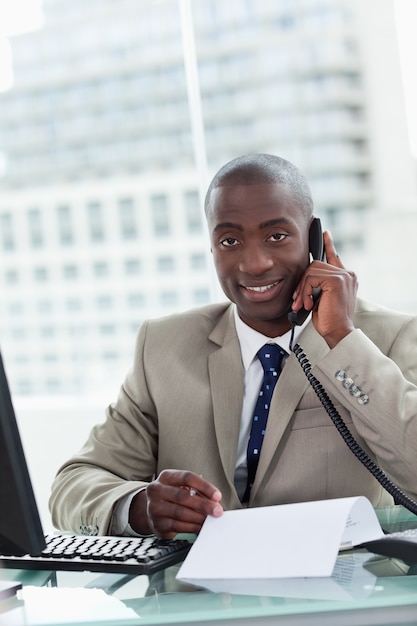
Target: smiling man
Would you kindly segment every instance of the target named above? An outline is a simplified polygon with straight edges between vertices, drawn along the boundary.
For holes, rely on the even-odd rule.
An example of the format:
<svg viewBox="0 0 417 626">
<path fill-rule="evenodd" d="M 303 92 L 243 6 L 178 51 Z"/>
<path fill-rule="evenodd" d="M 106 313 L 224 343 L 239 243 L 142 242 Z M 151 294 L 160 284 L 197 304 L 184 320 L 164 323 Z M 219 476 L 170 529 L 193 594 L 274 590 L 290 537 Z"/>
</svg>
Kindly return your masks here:
<svg viewBox="0 0 417 626">
<path fill-rule="evenodd" d="M 305 322 L 293 330 L 310 359 L 313 373 L 321 382 L 356 440 L 401 488 L 415 498 L 417 486 L 417 361 L 414 348 L 417 337 L 417 319 L 372 305 L 357 298 L 357 276 L 343 267 L 328 231 L 324 233 L 325 261 L 311 258 L 309 251 L 313 204 L 307 181 L 299 169 L 284 159 L 268 154 L 252 154 L 235 159 L 221 168 L 209 185 L 205 207 L 217 277 L 229 301 L 143 323 L 138 334 L 134 363 L 123 384 L 117 402 L 108 408 L 106 421 L 94 428 L 82 450 L 61 467 L 54 483 L 50 502 L 54 525 L 62 529 L 80 532 L 93 519 L 99 533 L 152 533 L 168 538 L 179 532 L 198 532 L 207 515 L 220 516 L 225 509 L 360 495 L 366 495 L 376 507 L 391 503 L 393 499 L 349 450 L 317 398 L 289 346 L 291 331 L 288 313 L 303 308 L 310 312 Z M 315 302 L 312 297 L 318 288 L 321 296 Z"/>
</svg>

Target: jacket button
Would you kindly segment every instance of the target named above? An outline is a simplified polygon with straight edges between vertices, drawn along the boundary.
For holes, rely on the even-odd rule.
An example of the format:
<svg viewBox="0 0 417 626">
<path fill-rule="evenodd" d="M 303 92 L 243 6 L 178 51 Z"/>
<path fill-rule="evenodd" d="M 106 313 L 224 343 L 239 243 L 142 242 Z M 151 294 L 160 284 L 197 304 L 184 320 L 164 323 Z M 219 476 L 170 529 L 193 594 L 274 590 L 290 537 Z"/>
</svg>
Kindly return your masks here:
<svg viewBox="0 0 417 626">
<path fill-rule="evenodd" d="M 362 393 L 362 388 L 356 385 L 352 385 L 350 388 L 350 394 L 355 397 L 359 397 Z"/>
<path fill-rule="evenodd" d="M 346 379 L 347 375 L 345 371 L 343 370 L 338 370 L 335 375 L 336 379 L 340 382 L 342 382 Z"/>
</svg>

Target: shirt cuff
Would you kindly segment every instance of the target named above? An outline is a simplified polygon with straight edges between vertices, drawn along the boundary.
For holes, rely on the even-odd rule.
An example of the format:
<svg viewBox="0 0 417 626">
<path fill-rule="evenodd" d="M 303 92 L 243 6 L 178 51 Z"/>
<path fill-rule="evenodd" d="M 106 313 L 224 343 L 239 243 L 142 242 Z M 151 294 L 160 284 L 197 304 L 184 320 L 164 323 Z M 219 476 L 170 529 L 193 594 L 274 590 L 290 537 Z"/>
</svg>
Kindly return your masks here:
<svg viewBox="0 0 417 626">
<path fill-rule="evenodd" d="M 119 500 L 114 508 L 110 529 L 111 535 L 123 535 L 140 537 L 149 536 L 137 533 L 132 529 L 128 521 L 130 506 L 133 499 L 138 493 L 145 490 L 145 487 L 142 488 L 130 493 Z"/>
</svg>

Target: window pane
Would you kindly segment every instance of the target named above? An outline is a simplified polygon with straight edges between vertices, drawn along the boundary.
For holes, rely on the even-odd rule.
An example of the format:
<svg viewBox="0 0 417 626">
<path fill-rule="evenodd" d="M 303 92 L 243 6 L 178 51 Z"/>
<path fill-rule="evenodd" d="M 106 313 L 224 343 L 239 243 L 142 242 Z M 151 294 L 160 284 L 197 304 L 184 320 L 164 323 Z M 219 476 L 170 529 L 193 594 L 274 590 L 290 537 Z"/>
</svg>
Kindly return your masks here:
<svg viewBox="0 0 417 626">
<path fill-rule="evenodd" d="M 170 225 L 168 205 L 168 200 L 165 194 L 161 194 L 151 196 L 151 207 L 153 222 L 154 233 L 156 236 L 167 235 L 170 233 Z"/>
<path fill-rule="evenodd" d="M 18 283 L 19 279 L 19 274 L 17 270 L 7 270 L 5 273 L 5 282 L 9 283 L 10 284 L 14 284 Z"/>
<path fill-rule="evenodd" d="M 159 257 L 157 260 L 157 266 L 158 272 L 162 273 L 166 273 L 173 272 L 175 268 L 175 259 L 171 256 L 166 256 L 164 257 Z"/>
<path fill-rule="evenodd" d="M 12 250 L 15 246 L 15 242 L 13 230 L 13 219 L 11 213 L 4 213 L 0 215 L 0 230 L 1 244 L 4 250 Z"/>
<path fill-rule="evenodd" d="M 187 228 L 189 232 L 201 232 L 202 228 L 202 211 L 200 207 L 199 195 L 198 192 L 193 190 L 194 191 L 186 191 L 184 195 L 184 199 L 186 215 Z"/>
<path fill-rule="evenodd" d="M 162 306 L 174 306 L 177 304 L 178 300 L 178 296 L 177 292 L 173 291 L 165 291 L 160 294 L 160 302 Z"/>
<path fill-rule="evenodd" d="M 123 239 L 135 239 L 138 233 L 138 229 L 136 217 L 136 207 L 135 202 L 133 198 L 121 198 L 118 205 L 121 234 Z"/>
<path fill-rule="evenodd" d="M 42 229 L 42 220 L 41 213 L 39 209 L 30 209 L 27 215 L 28 219 L 29 237 L 30 244 L 34 247 L 41 247 L 44 242 L 44 237 Z"/>
<path fill-rule="evenodd" d="M 68 205 L 62 205 L 57 207 L 56 211 L 57 211 L 58 228 L 59 238 L 60 242 L 64 245 L 71 245 L 74 241 L 74 234 L 73 229 L 71 207 Z"/>
<path fill-rule="evenodd" d="M 144 306 L 145 304 L 145 298 L 144 294 L 140 293 L 131 293 L 133 294 L 128 294 L 128 306 L 131 308 L 140 308 Z"/>
<path fill-rule="evenodd" d="M 77 278 L 78 274 L 78 267 L 74 265 L 70 264 L 72 265 L 67 265 L 63 267 L 63 276 L 65 279 L 69 279 L 71 280 Z"/>
<path fill-rule="evenodd" d="M 93 264 L 93 270 L 94 276 L 99 277 L 103 277 L 108 275 L 109 273 L 109 266 L 107 262 L 97 262 Z"/>
<path fill-rule="evenodd" d="M 34 277 L 35 281 L 39 282 L 43 282 L 48 280 L 48 269 L 45 267 L 36 267 L 38 268 L 34 268 Z"/>
<path fill-rule="evenodd" d="M 141 264 L 139 260 L 137 259 L 127 259 L 125 262 L 125 273 L 128 275 L 136 275 L 140 273 L 141 269 Z"/>
<path fill-rule="evenodd" d="M 87 206 L 88 219 L 90 234 L 91 241 L 96 242 L 100 242 L 104 240 L 105 234 L 103 218 L 103 210 L 102 206 L 100 202 L 90 202 Z"/>
</svg>

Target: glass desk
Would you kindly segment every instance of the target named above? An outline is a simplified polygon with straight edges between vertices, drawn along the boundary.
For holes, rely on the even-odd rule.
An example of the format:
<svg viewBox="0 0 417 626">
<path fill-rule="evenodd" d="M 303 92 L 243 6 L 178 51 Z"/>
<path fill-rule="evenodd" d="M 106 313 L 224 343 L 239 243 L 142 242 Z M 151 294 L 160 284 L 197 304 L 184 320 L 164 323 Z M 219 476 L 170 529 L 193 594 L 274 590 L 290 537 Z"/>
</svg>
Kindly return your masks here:
<svg viewBox="0 0 417 626">
<path fill-rule="evenodd" d="M 333 579 L 324 579 L 325 585 L 314 589 L 304 585 L 304 581 L 294 581 L 285 596 L 274 593 L 268 595 L 244 593 L 240 594 L 212 593 L 177 581 L 176 576 L 179 566 L 172 567 L 151 576 L 128 576 L 82 572 L 48 572 L 21 570 L 0 570 L 0 581 L 21 581 L 23 598 L 11 597 L 0 601 L 0 626 L 45 626 L 55 624 L 101 626 L 117 626 L 171 624 L 210 626 L 257 625 L 341 625 L 352 626 L 417 624 L 417 565 L 410 566 L 401 561 L 377 556 L 362 550 L 339 553 Z M 400 507 L 391 507 L 377 511 L 382 527 L 387 530 L 400 530 L 417 526 L 417 517 Z"/>
</svg>

